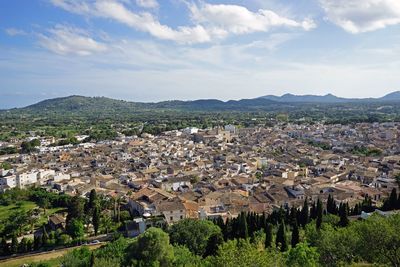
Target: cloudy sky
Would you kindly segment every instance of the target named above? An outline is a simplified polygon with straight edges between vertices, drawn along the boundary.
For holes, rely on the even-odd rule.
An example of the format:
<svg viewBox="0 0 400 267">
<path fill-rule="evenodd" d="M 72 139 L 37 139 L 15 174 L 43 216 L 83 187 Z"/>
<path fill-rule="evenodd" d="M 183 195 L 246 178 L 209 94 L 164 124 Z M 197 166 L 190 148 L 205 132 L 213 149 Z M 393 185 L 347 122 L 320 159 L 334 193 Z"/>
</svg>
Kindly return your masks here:
<svg viewBox="0 0 400 267">
<path fill-rule="evenodd" d="M 102 96 L 137 101 L 185 100 L 203 98 L 233 99 L 250 98 L 268 94 L 322 94 L 331 93 L 346 97 L 382 96 L 386 93 L 400 89 L 400 0 L 144 0 L 1 0 L 0 5 L 0 108 L 23 106 L 44 99 L 75 94 L 90 96 Z"/>
</svg>

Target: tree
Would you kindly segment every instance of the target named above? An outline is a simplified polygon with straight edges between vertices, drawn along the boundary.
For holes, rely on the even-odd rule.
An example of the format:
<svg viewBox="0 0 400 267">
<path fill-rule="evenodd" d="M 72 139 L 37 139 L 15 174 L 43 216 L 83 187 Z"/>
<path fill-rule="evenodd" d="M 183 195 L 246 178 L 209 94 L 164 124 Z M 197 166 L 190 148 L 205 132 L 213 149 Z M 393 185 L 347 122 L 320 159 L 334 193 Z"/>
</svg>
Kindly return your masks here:
<svg viewBox="0 0 400 267">
<path fill-rule="evenodd" d="M 173 265 L 176 266 L 201 266 L 201 264 L 202 258 L 199 256 L 192 253 L 187 247 L 178 245 L 179 246 L 174 246 L 174 261 Z"/>
<path fill-rule="evenodd" d="M 291 244 L 292 248 L 296 246 L 299 242 L 300 238 L 299 233 L 299 228 L 297 222 L 295 222 L 295 223 L 292 230 Z"/>
<path fill-rule="evenodd" d="M 33 249 L 35 250 L 39 250 L 42 246 L 42 236 L 40 236 L 34 235 L 34 240 Z"/>
<path fill-rule="evenodd" d="M 339 226 L 344 227 L 345 227 L 349 224 L 349 220 L 347 216 L 347 208 L 345 204 L 343 203 L 341 203 L 339 209 L 339 218 L 340 216 Z"/>
<path fill-rule="evenodd" d="M 100 219 L 100 224 L 101 226 L 104 230 L 107 235 L 109 232 L 109 231 L 113 225 L 113 222 L 111 217 L 107 214 L 103 214 Z"/>
<path fill-rule="evenodd" d="M 43 209 L 44 216 L 45 214 L 46 216 L 46 209 L 49 208 L 50 204 L 50 203 L 49 199 L 45 197 L 41 197 L 38 202 L 38 206 Z"/>
<path fill-rule="evenodd" d="M 1 245 L 0 243 L 1 247 L 1 255 L 4 255 L 5 256 L 10 254 L 10 250 L 9 245 L 4 237 L 3 239 L 2 237 L 1 241 Z"/>
<path fill-rule="evenodd" d="M 282 221 L 279 226 L 277 233 L 276 240 L 276 247 L 281 249 L 279 250 L 282 252 L 283 252 L 287 250 L 288 246 L 287 244 L 286 231 L 284 222 Z"/>
<path fill-rule="evenodd" d="M 272 250 L 260 252 L 258 247 L 251 244 L 248 239 L 233 239 L 235 240 L 230 240 L 222 244 L 219 248 L 216 255 L 210 259 L 210 266 L 234 266 L 238 267 L 257 266 L 283 266 L 282 255 Z"/>
<path fill-rule="evenodd" d="M 95 189 L 93 189 L 90 191 L 89 200 L 87 204 L 86 214 L 91 214 L 94 210 L 98 203 L 97 203 L 98 201 L 97 194 Z"/>
<path fill-rule="evenodd" d="M 67 267 L 88 267 L 90 263 L 90 259 L 91 253 L 88 247 L 85 246 L 78 249 L 75 249 L 69 252 L 63 256 L 61 260 L 62 266 Z"/>
<path fill-rule="evenodd" d="M 93 210 L 92 222 L 94 229 L 95 236 L 97 236 L 100 224 L 100 213 L 98 205 L 96 205 Z"/>
<path fill-rule="evenodd" d="M 240 238 L 247 239 L 249 237 L 248 222 L 247 224 L 246 214 L 242 212 L 239 216 L 239 226 L 238 231 L 239 229 L 239 233 L 238 237 Z"/>
<path fill-rule="evenodd" d="M 300 243 L 296 245 L 297 246 L 291 248 L 287 254 L 286 263 L 287 266 L 296 267 L 314 267 L 319 266 L 319 255 L 316 248 L 312 247 L 310 247 L 305 243 Z"/>
<path fill-rule="evenodd" d="M 129 266 L 133 265 L 146 266 L 172 266 L 174 259 L 174 254 L 173 247 L 170 243 L 168 234 L 158 228 L 151 227 L 144 233 L 138 237 L 136 241 L 131 245 L 129 249 L 130 253 L 127 260 L 131 262 L 125 265 Z"/>
<path fill-rule="evenodd" d="M 85 203 L 84 199 L 78 196 L 74 196 L 70 201 L 68 208 L 68 214 L 66 220 L 68 226 L 69 222 L 73 219 L 83 220 L 83 219 L 85 215 L 84 209 Z"/>
<path fill-rule="evenodd" d="M 269 248 L 272 247 L 273 237 L 273 227 L 271 223 L 267 223 L 266 227 L 265 228 L 266 237 L 265 240 L 265 248 Z"/>
<path fill-rule="evenodd" d="M 25 238 L 22 238 L 20 242 L 18 247 L 18 251 L 21 253 L 24 253 L 28 251 L 27 245 L 28 241 L 27 238 L 23 237 Z"/>
<path fill-rule="evenodd" d="M 307 198 L 304 202 L 304 204 L 301 210 L 300 217 L 300 223 L 303 227 L 308 223 L 309 219 L 309 208 Z"/>
<path fill-rule="evenodd" d="M 221 231 L 219 227 L 210 221 L 205 220 L 185 219 L 173 225 L 172 225 L 168 231 L 171 239 L 171 243 L 175 245 L 181 245 L 185 246 L 192 252 L 197 255 L 202 256 L 205 254 L 207 245 L 209 240 L 211 236 L 221 233 Z"/>
<path fill-rule="evenodd" d="M 209 237 L 205 251 L 204 257 L 215 255 L 216 251 L 217 253 L 218 248 L 224 241 L 223 236 L 221 232 L 218 232 L 214 233 Z"/>
<path fill-rule="evenodd" d="M 328 213 L 336 215 L 337 213 L 337 206 L 335 201 L 333 197 L 329 194 L 327 202 L 327 211 Z"/>
<path fill-rule="evenodd" d="M 12 237 L 11 248 L 11 252 L 12 254 L 16 254 L 18 251 L 18 243 L 17 236 L 14 234 Z"/>
<path fill-rule="evenodd" d="M 317 202 L 316 213 L 317 217 L 316 218 L 316 228 L 319 230 L 321 227 L 323 214 L 323 210 L 322 203 L 320 199 L 319 198 Z"/>
<path fill-rule="evenodd" d="M 67 231 L 70 236 L 75 239 L 78 239 L 83 237 L 84 235 L 84 226 L 81 220 L 76 219 L 72 219 L 68 225 L 67 226 Z"/>
</svg>

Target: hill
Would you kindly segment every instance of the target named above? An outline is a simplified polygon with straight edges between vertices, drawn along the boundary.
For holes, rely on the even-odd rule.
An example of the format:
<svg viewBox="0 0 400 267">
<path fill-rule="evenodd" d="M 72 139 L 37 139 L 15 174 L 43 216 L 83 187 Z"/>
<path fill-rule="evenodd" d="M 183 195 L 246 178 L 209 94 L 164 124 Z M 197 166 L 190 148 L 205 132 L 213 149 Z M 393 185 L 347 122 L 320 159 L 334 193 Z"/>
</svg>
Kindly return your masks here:
<svg viewBox="0 0 400 267">
<path fill-rule="evenodd" d="M 400 91 L 396 91 L 379 98 L 346 98 L 338 97 L 332 94 L 320 95 L 303 95 L 285 94 L 281 96 L 269 95 L 264 96 L 260 97 L 260 98 L 278 102 L 289 103 L 340 103 L 371 102 L 394 101 L 400 101 Z"/>
<path fill-rule="evenodd" d="M 189 101 L 181 101 L 177 100 L 171 101 L 166 101 L 154 103 L 132 102 L 121 100 L 117 100 L 104 97 L 89 97 L 73 95 L 66 97 L 50 99 L 19 109 L 13 109 L 14 112 L 45 112 L 68 113 L 81 113 L 92 112 L 103 114 L 103 113 L 118 112 L 122 113 L 135 112 L 171 110 L 178 111 L 223 111 L 236 110 L 240 111 L 245 110 L 269 110 L 275 107 L 284 105 L 283 103 L 279 103 L 271 100 L 258 98 L 258 99 L 231 100 L 226 102 L 214 99 L 209 99 Z"/>
</svg>

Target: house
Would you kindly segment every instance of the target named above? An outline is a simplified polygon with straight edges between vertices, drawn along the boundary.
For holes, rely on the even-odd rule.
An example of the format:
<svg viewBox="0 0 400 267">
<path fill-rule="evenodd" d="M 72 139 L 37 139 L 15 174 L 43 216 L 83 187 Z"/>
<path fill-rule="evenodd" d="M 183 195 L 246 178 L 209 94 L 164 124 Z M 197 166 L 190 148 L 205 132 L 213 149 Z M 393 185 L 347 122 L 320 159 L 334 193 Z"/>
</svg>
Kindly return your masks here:
<svg viewBox="0 0 400 267">
<path fill-rule="evenodd" d="M 177 222 L 183 219 L 188 218 L 198 218 L 198 204 L 192 201 L 186 201 L 176 197 L 175 198 L 159 203 L 156 208 L 158 213 L 163 215 L 166 221 L 169 225 Z"/>
<path fill-rule="evenodd" d="M 66 223 L 65 217 L 59 214 L 55 214 L 51 216 L 50 216 L 48 220 L 48 224 L 50 228 L 54 231 L 58 229 L 65 229 Z"/>
<path fill-rule="evenodd" d="M 129 221 L 125 222 L 125 236 L 128 237 L 135 237 L 145 232 L 146 228 L 146 224 L 143 218 L 137 218 L 132 221 Z"/>
</svg>

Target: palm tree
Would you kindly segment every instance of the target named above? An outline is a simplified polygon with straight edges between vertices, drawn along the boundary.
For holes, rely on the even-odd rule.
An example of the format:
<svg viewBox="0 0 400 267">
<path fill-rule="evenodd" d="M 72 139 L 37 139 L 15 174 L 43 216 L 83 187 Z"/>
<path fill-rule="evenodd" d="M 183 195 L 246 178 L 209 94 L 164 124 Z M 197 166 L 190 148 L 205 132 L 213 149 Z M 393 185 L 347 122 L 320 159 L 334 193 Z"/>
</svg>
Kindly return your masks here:
<svg viewBox="0 0 400 267">
<path fill-rule="evenodd" d="M 28 222 L 30 225 L 31 229 L 31 233 L 35 232 L 34 231 L 34 227 L 35 223 L 39 222 L 38 221 L 38 217 L 36 215 L 34 210 L 30 210 L 28 213 Z"/>
<path fill-rule="evenodd" d="M 50 204 L 49 200 L 46 198 L 40 198 L 39 203 L 38 202 L 39 207 L 43 209 L 44 215 L 46 215 L 46 209 L 49 208 Z"/>
<path fill-rule="evenodd" d="M 110 229 L 113 225 L 113 223 L 111 217 L 107 214 L 103 214 L 105 215 L 101 216 L 100 221 L 100 225 L 105 229 L 106 233 L 107 235 Z"/>
</svg>

